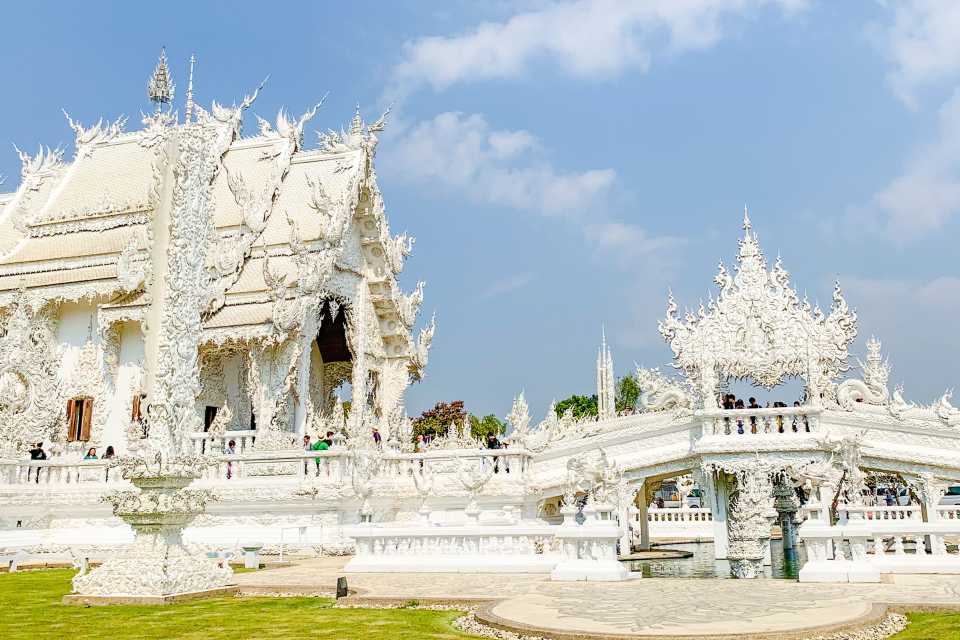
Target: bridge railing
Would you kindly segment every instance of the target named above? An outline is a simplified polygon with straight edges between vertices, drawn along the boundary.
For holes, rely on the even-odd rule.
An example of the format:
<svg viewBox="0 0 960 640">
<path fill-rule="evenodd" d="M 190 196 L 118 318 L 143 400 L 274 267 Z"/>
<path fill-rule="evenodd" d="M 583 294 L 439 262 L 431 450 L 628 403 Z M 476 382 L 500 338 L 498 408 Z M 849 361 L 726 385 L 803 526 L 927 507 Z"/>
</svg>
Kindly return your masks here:
<svg viewBox="0 0 960 640">
<path fill-rule="evenodd" d="M 803 435 L 818 431 L 819 419 L 822 409 L 802 406 L 800 407 L 779 407 L 747 409 L 711 409 L 698 412 L 702 420 L 704 435 L 739 437 L 776 434 L 783 435 Z"/>
<path fill-rule="evenodd" d="M 712 539 L 714 534 L 712 513 L 709 508 L 686 507 L 680 508 L 660 508 L 652 505 L 648 508 L 647 515 L 648 531 L 651 539 L 675 539 L 679 538 Z M 634 507 L 630 509 L 630 527 L 632 535 L 636 544 L 640 544 L 641 533 L 640 510 Z"/>
<path fill-rule="evenodd" d="M 257 430 L 230 430 L 222 433 L 214 434 L 206 432 L 189 434 L 196 454 L 218 453 L 225 452 L 230 441 L 234 441 L 236 453 L 243 453 L 252 449 L 256 439 Z M 295 439 L 297 435 L 291 433 L 291 437 Z"/>
<path fill-rule="evenodd" d="M 336 447 L 330 450 L 314 451 L 255 451 L 251 448 L 234 454 L 216 453 L 207 454 L 210 465 L 203 471 L 202 478 L 206 483 L 228 483 L 240 480 L 259 481 L 275 478 L 315 479 L 337 484 L 351 481 L 357 459 L 348 449 Z M 429 451 L 421 453 L 377 452 L 378 462 L 363 469 L 370 480 L 388 483 L 413 483 L 412 475 L 434 475 L 454 480 L 461 469 L 482 469 L 504 480 L 519 482 L 524 480 L 530 468 L 530 454 L 522 449 L 463 449 Z M 109 484 L 122 481 L 119 469 L 109 468 L 107 460 L 63 460 L 55 458 L 50 460 L 0 460 L 0 485 L 40 485 L 45 487 L 58 486 Z"/>
<path fill-rule="evenodd" d="M 846 505 L 838 508 L 840 518 L 848 520 L 856 514 L 860 514 L 863 519 L 875 521 L 877 524 L 907 520 L 919 522 L 923 521 L 921 508 L 919 505 L 899 506 L 860 506 Z"/>
<path fill-rule="evenodd" d="M 35 486 L 47 487 L 51 485 L 69 486 L 98 484 L 112 484 L 121 481 L 119 470 L 109 468 L 106 460 L 61 460 L 56 458 L 45 460 L 0 460 L 0 484 Z"/>
<path fill-rule="evenodd" d="M 840 517 L 837 526 L 818 520 L 807 520 L 798 531 L 806 549 L 807 562 L 800 572 L 800 582 L 880 582 L 882 574 L 919 574 L 927 573 L 960 574 L 960 556 L 955 547 L 946 545 L 946 541 L 960 536 L 960 519 L 952 508 L 937 507 L 929 521 L 922 521 L 919 507 L 879 507 L 842 506 L 838 509 Z"/>
</svg>

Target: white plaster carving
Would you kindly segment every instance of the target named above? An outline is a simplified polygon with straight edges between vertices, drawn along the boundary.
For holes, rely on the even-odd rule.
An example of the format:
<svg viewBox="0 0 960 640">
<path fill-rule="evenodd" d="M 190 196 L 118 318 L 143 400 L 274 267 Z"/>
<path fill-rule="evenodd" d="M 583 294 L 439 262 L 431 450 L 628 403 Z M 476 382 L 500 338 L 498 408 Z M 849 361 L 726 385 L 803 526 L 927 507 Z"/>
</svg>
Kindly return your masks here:
<svg viewBox="0 0 960 640">
<path fill-rule="evenodd" d="M 696 384 L 704 406 L 716 408 L 719 378 L 748 378 L 760 386 L 771 388 L 790 376 L 802 377 L 808 385 L 808 396 L 817 399 L 829 382 L 847 369 L 848 347 L 856 336 L 856 315 L 849 308 L 837 284 L 834 290 L 832 308 L 828 314 L 799 299 L 779 258 L 770 272 L 745 211 L 743 228 L 746 233 L 740 243 L 735 276 L 731 277 L 722 264 L 715 281 L 720 287 L 719 296 L 694 313 L 688 311 L 683 319 L 677 316 L 677 305 L 671 294 L 666 319 L 659 324 L 660 332 L 672 348 L 677 364 Z"/>
</svg>

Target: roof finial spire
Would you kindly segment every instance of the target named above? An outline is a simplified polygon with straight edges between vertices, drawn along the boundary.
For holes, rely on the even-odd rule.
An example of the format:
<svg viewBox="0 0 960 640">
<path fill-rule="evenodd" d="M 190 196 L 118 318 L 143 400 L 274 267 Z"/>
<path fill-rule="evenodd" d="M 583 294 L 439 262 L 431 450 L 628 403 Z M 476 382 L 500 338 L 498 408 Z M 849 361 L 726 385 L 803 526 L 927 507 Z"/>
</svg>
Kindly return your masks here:
<svg viewBox="0 0 960 640">
<path fill-rule="evenodd" d="M 163 104 L 169 104 L 173 99 L 175 87 L 172 82 L 168 66 L 164 47 L 161 52 L 157 65 L 147 85 L 147 91 L 149 99 L 156 104 L 156 110 L 159 114 Z"/>
<path fill-rule="evenodd" d="M 752 227 L 751 222 L 749 217 L 747 205 L 745 203 L 744 207 L 743 228 L 746 231 L 750 231 Z"/>
<path fill-rule="evenodd" d="M 186 92 L 185 117 L 185 122 L 187 123 L 191 122 L 194 103 L 193 98 L 193 85 L 194 69 L 196 62 L 196 57 L 193 52 L 189 60 L 190 65 L 189 70 L 188 84 Z"/>
<path fill-rule="evenodd" d="M 355 114 L 352 121 L 351 126 L 351 134 L 358 134 L 362 132 L 363 122 L 360 111 L 360 106 L 359 101 L 356 105 Z"/>
</svg>

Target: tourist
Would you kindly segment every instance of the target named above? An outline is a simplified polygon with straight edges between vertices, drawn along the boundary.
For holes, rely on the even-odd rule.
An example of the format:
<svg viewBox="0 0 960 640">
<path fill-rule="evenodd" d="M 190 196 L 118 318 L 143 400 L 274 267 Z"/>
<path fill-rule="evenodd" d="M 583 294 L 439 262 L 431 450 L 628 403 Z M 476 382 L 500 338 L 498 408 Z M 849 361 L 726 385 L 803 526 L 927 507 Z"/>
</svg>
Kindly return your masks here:
<svg viewBox="0 0 960 640">
<path fill-rule="evenodd" d="M 329 438 L 332 436 L 332 432 L 327 432 L 328 439 L 318 439 L 311 447 L 311 450 L 316 451 L 325 451 L 329 450 L 332 442 Z M 315 457 L 316 470 L 316 474 L 319 478 L 320 473 L 321 457 Z"/>
<path fill-rule="evenodd" d="M 232 456 L 236 454 L 236 445 L 235 440 L 231 439 L 228 443 L 226 449 L 225 447 L 224 453 L 229 456 Z M 232 478 L 232 461 L 228 460 L 227 465 L 227 478 L 228 480 Z"/>
<path fill-rule="evenodd" d="M 311 435 L 307 434 L 303 436 L 303 451 L 311 451 Z M 304 458 L 304 474 L 307 475 L 308 471 L 308 459 Z"/>
<path fill-rule="evenodd" d="M 47 456 L 43 448 L 43 442 L 37 442 L 35 447 L 29 450 L 30 458 L 32 460 L 46 460 Z M 34 482 L 39 483 L 40 468 L 38 465 L 35 469 L 36 478 Z M 28 483 L 29 481 L 29 476 L 32 469 L 28 469 Z"/>
<path fill-rule="evenodd" d="M 334 443 L 334 432 L 332 431 L 327 431 L 325 440 L 326 440 L 328 448 L 332 448 Z"/>
<path fill-rule="evenodd" d="M 94 460 L 98 459 L 97 452 L 95 447 L 90 447 L 87 452 L 83 459 L 86 460 Z"/>
<path fill-rule="evenodd" d="M 113 445 L 108 445 L 102 459 L 112 459 L 116 457 L 115 451 Z"/>
<path fill-rule="evenodd" d="M 756 434 L 757 432 L 757 419 L 755 415 L 750 417 L 751 427 L 751 433 Z M 750 397 L 748 409 L 759 409 L 761 408 L 754 397 Z"/>
<path fill-rule="evenodd" d="M 744 425 L 743 418 L 740 414 L 736 417 L 737 423 L 737 434 L 744 434 Z M 736 410 L 740 410 L 744 409 L 744 403 L 742 399 L 736 399 L 735 402 L 734 407 Z"/>
<path fill-rule="evenodd" d="M 46 460 L 47 456 L 43 448 L 43 442 L 38 442 L 33 448 L 29 450 L 30 458 L 32 460 Z"/>
<path fill-rule="evenodd" d="M 487 438 L 487 449 L 501 449 L 501 444 L 495 433 L 490 433 Z M 499 456 L 493 456 L 494 473 L 499 473 Z"/>
<path fill-rule="evenodd" d="M 776 419 L 777 429 L 778 433 L 784 433 L 784 418 L 782 413 L 777 413 Z M 784 408 L 786 407 L 785 403 L 781 402 L 776 402 L 773 406 L 780 408 Z"/>
<path fill-rule="evenodd" d="M 798 424 L 801 419 L 802 421 L 806 432 L 810 432 L 809 421 L 806 415 L 796 414 L 798 415 L 794 415 L 792 428 L 794 432 L 798 432 Z M 801 406 L 800 401 L 795 401 L 792 405 L 796 408 L 800 408 Z"/>
<path fill-rule="evenodd" d="M 372 434 L 374 442 L 377 448 L 382 448 L 382 437 L 377 427 L 372 427 Z"/>
<path fill-rule="evenodd" d="M 725 410 L 733 410 L 735 405 L 735 398 L 734 394 L 723 394 L 722 399 L 722 408 Z M 724 434 L 730 434 L 730 417 L 724 417 Z"/>
</svg>

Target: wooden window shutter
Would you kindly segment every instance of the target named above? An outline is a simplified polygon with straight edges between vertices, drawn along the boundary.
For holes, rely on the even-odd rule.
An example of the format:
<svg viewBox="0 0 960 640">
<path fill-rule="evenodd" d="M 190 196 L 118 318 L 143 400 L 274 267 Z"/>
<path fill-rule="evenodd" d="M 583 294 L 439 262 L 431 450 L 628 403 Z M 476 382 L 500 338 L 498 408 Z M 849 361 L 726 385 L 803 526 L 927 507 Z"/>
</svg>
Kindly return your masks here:
<svg viewBox="0 0 960 640">
<path fill-rule="evenodd" d="M 133 396 L 132 409 L 131 420 L 136 421 L 140 419 L 141 413 L 141 397 L 139 393 Z"/>
<path fill-rule="evenodd" d="M 71 442 L 76 440 L 75 414 L 76 408 L 76 400 L 71 398 L 67 402 L 66 414 L 67 416 L 67 441 Z"/>
<path fill-rule="evenodd" d="M 79 440 L 84 441 L 88 441 L 90 438 L 90 430 L 93 407 L 93 398 L 89 397 L 85 397 L 82 399 L 83 407 L 82 420 L 81 420 Z"/>
</svg>

